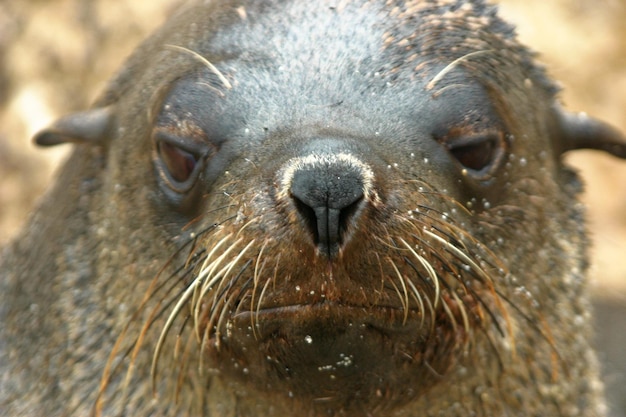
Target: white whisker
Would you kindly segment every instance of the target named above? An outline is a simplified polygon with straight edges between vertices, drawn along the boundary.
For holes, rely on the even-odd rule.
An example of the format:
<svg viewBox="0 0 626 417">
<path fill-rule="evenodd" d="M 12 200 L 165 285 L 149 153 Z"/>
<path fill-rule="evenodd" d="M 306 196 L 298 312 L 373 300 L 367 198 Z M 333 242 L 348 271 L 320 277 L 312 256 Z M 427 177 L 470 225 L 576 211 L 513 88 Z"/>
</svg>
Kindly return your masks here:
<svg viewBox="0 0 626 417">
<path fill-rule="evenodd" d="M 492 52 L 491 50 L 483 50 L 479 51 L 475 51 L 467 54 L 456 59 L 449 64 L 438 73 L 426 86 L 426 90 L 430 90 L 450 72 L 462 62 L 468 60 L 473 57 L 481 55 Z"/>
<path fill-rule="evenodd" d="M 440 286 L 438 276 L 436 272 L 430 263 L 423 257 L 416 252 L 405 240 L 401 238 L 402 242 L 412 254 L 420 263 L 423 266 L 432 282 L 435 287 L 434 308 L 437 308 L 440 297 Z"/>
<path fill-rule="evenodd" d="M 225 87 L 230 90 L 232 87 L 231 83 L 228 80 L 210 61 L 198 53 L 194 51 L 184 47 L 170 44 L 165 45 L 165 47 L 172 49 L 181 51 L 189 54 L 204 64 L 205 64 L 208 69 L 215 74 Z"/>
<path fill-rule="evenodd" d="M 404 296 L 393 280 L 389 280 L 394 287 L 402 305 L 404 314 L 403 323 L 404 325 L 408 317 L 408 293 L 406 290 L 406 286 L 403 278 L 400 272 L 394 262 L 390 259 L 388 259 L 396 273 L 404 289 Z"/>
</svg>

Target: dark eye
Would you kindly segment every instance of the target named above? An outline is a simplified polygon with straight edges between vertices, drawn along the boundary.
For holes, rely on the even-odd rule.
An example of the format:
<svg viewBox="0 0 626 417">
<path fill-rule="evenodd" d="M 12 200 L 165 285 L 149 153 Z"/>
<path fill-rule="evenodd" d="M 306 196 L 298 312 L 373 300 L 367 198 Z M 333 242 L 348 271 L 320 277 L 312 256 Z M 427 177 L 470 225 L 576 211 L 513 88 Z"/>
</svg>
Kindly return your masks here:
<svg viewBox="0 0 626 417">
<path fill-rule="evenodd" d="M 482 171 L 490 165 L 495 158 L 498 144 L 496 138 L 492 136 L 485 136 L 483 137 L 471 138 L 463 140 L 458 140 L 448 145 L 449 151 L 463 166 L 474 171 Z"/>
<path fill-rule="evenodd" d="M 455 137 L 453 135 L 439 139 L 457 161 L 471 173 L 479 177 L 488 174 L 502 159 L 504 152 L 504 144 L 503 135 L 499 133 L 490 133 L 482 135 L 466 135 Z"/>
<path fill-rule="evenodd" d="M 156 165 L 160 175 L 167 185 L 171 189 L 178 193 L 184 193 L 190 190 L 195 183 L 201 170 L 207 152 L 204 146 L 195 141 L 183 138 L 176 137 L 165 133 L 159 133 L 155 135 L 156 155 Z"/>
<path fill-rule="evenodd" d="M 198 157 L 195 155 L 177 146 L 162 141 L 158 145 L 158 153 L 171 178 L 177 182 L 182 183 L 187 182 L 195 170 L 198 163 Z"/>
</svg>

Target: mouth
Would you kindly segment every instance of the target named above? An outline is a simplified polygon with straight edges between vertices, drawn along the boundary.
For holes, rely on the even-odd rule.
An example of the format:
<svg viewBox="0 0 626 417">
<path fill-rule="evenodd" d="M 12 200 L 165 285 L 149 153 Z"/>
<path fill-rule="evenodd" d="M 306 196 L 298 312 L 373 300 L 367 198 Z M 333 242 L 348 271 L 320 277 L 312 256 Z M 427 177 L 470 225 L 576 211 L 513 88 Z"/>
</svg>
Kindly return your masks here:
<svg viewBox="0 0 626 417">
<path fill-rule="evenodd" d="M 415 335 L 421 332 L 427 325 L 422 312 L 416 308 L 405 309 L 397 306 L 374 305 L 368 306 L 351 305 L 333 301 L 325 301 L 320 303 L 310 304 L 297 304 L 262 308 L 255 311 L 239 311 L 233 317 L 233 324 L 245 324 L 254 327 L 257 339 L 261 341 L 269 337 L 274 337 L 279 334 L 284 335 L 294 335 L 311 330 L 317 332 L 321 330 L 330 334 L 344 331 L 348 329 L 355 329 L 365 332 L 375 331 L 385 336 Z"/>
<path fill-rule="evenodd" d="M 254 362 L 271 359 L 283 375 L 286 371 L 289 377 L 319 378 L 320 370 L 332 370 L 333 377 L 346 376 L 363 371 L 382 372 L 386 365 L 393 368 L 398 366 L 397 361 L 404 362 L 420 361 L 419 355 L 432 337 L 431 319 L 425 319 L 418 309 L 405 310 L 396 306 L 364 306 L 325 301 L 313 304 L 295 304 L 262 308 L 256 311 L 241 311 L 232 316 L 227 333 L 223 334 L 221 342 L 249 359 L 263 352 Z M 402 352 L 402 358 L 398 360 L 398 352 Z"/>
<path fill-rule="evenodd" d="M 358 305 L 326 300 L 310 304 L 291 304 L 276 306 L 265 306 L 255 311 L 239 311 L 231 316 L 225 330 L 219 336 L 221 349 L 208 351 L 223 372 L 259 387 L 282 387 L 293 394 L 314 398 L 335 398 L 339 401 L 344 395 L 363 395 L 369 399 L 386 392 L 403 392 L 405 382 L 414 387 L 432 380 L 432 370 L 422 364 L 427 363 L 442 371 L 448 366 L 449 357 L 437 357 L 436 352 L 445 352 L 458 341 L 455 334 L 448 340 L 449 333 L 435 330 L 434 318 L 416 308 L 405 309 L 395 305 Z M 244 375 L 240 369 L 248 370 Z M 397 383 L 402 386 L 392 388 Z"/>
</svg>

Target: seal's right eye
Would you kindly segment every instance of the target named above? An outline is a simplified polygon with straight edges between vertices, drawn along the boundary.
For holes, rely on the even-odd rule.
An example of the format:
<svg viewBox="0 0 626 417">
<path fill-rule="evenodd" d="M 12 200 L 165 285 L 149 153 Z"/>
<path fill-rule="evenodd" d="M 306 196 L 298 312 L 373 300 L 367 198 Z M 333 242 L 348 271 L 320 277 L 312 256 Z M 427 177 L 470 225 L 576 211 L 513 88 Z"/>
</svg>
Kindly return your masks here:
<svg viewBox="0 0 626 417">
<path fill-rule="evenodd" d="M 161 178 L 169 188 L 177 193 L 186 193 L 192 188 L 199 176 L 205 161 L 208 153 L 206 146 L 193 140 L 179 137 L 172 135 L 167 132 L 157 132 L 155 135 L 155 148 L 156 152 L 155 163 L 159 174 Z"/>
<path fill-rule="evenodd" d="M 169 173 L 170 177 L 175 181 L 179 183 L 185 183 L 192 175 L 198 163 L 198 157 L 195 155 L 179 147 L 163 141 L 158 144 L 158 153 L 161 160 Z"/>
</svg>

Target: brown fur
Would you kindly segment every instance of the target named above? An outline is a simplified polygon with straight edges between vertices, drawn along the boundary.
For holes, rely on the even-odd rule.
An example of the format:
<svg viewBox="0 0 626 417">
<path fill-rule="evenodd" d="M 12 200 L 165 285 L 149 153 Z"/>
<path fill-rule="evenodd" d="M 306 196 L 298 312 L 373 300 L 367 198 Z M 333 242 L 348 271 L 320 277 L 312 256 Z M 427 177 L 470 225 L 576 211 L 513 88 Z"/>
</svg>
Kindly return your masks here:
<svg viewBox="0 0 626 417">
<path fill-rule="evenodd" d="M 626 157 L 626 145 L 617 131 L 586 116 L 566 114 L 555 102 L 555 88 L 506 24 L 483 1 L 388 1 L 304 2 L 201 3 L 183 10 L 138 49 L 91 110 L 64 118 L 35 138 L 40 145 L 76 142 L 74 152 L 23 233 L 2 253 L 0 295 L 0 409 L 8 415 L 115 415 L 308 416 L 525 415 L 601 416 L 605 411 L 595 357 L 589 345 L 590 308 L 586 292 L 587 243 L 578 178 L 560 161 L 563 152 L 586 147 Z M 332 230 L 334 209 L 339 211 L 338 232 L 319 226 L 323 219 Z M 319 189 L 327 193 L 328 204 L 318 208 Z"/>
</svg>

